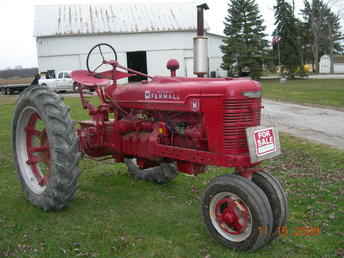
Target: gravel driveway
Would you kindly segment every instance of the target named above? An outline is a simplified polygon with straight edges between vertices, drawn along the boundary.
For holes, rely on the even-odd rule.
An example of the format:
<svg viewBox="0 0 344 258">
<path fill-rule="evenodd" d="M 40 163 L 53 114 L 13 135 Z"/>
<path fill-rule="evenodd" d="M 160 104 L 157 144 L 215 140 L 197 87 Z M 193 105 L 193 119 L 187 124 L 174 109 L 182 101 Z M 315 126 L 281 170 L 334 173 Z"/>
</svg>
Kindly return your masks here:
<svg viewBox="0 0 344 258">
<path fill-rule="evenodd" d="M 263 112 L 263 125 L 273 125 L 279 128 L 280 131 L 285 132 L 317 142 L 329 145 L 344 150 L 344 112 L 328 109 L 304 106 L 295 104 L 285 103 L 264 99 L 263 102 L 264 107 Z"/>
</svg>

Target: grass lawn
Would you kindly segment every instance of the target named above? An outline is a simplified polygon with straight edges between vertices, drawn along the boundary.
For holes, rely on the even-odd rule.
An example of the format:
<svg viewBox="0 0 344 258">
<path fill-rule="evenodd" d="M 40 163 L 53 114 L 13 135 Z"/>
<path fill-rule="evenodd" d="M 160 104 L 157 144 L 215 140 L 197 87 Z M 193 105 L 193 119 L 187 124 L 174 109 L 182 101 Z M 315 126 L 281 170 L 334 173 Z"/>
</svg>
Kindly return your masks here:
<svg viewBox="0 0 344 258">
<path fill-rule="evenodd" d="M 188 177 L 181 174 L 172 182 L 166 185 L 159 185 L 135 180 L 128 176 L 125 166 L 84 160 L 80 165 L 83 172 L 80 178 L 80 186 L 75 199 L 68 208 L 60 212 L 46 212 L 34 207 L 24 199 L 13 165 L 10 142 L 10 127 L 14 104 L 0 104 L 0 111 L 0 237 L 0 257 L 12 256 L 19 257 L 154 257 L 205 257 L 209 258 L 230 257 L 333 257 L 344 253 L 344 153 L 321 145 L 315 145 L 303 140 L 285 135 L 282 136 L 283 155 L 264 164 L 267 170 L 280 179 L 288 194 L 289 202 L 289 216 L 288 231 L 265 248 L 255 253 L 239 253 L 225 248 L 209 237 L 202 222 L 199 197 L 209 180 L 213 177 L 231 171 L 227 169 L 210 168 L 209 172 L 196 177 Z M 79 109 L 78 98 L 66 98 L 66 103 L 71 106 L 73 117 L 79 119 L 86 115 Z M 321 228 L 320 234 L 315 236 L 304 236 L 305 226 Z"/>
<path fill-rule="evenodd" d="M 263 87 L 263 96 L 266 98 L 276 100 L 302 104 L 319 105 L 340 108 L 344 108 L 344 79 L 329 79 L 325 80 L 317 79 L 310 79 L 308 80 L 290 80 L 285 83 L 281 84 L 278 80 L 262 80 L 261 83 Z"/>
</svg>

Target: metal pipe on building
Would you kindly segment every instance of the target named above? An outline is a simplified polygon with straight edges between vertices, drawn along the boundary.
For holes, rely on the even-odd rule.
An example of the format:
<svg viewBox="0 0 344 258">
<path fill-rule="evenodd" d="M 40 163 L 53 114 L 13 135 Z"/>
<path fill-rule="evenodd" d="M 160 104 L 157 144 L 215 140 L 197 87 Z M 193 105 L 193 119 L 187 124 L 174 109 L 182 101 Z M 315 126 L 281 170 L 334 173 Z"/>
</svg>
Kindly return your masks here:
<svg viewBox="0 0 344 258">
<path fill-rule="evenodd" d="M 198 5 L 197 8 L 197 35 L 194 39 L 194 50 L 193 48 L 194 54 L 194 74 L 195 74 L 199 77 L 204 77 L 204 75 L 208 74 L 209 65 L 208 54 L 208 39 L 205 35 L 204 24 L 204 10 L 208 10 L 209 8 L 208 6 L 205 2 L 204 4 Z"/>
</svg>

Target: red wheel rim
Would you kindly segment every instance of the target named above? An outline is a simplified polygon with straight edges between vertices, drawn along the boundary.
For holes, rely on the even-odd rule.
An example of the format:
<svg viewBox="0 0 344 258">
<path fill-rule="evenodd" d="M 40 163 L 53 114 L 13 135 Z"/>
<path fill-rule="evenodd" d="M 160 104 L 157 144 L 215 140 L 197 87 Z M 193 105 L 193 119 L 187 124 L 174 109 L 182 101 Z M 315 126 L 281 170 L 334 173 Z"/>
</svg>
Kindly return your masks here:
<svg viewBox="0 0 344 258">
<path fill-rule="evenodd" d="M 229 197 L 226 197 L 217 201 L 215 211 L 216 217 L 220 227 L 225 231 L 230 234 L 238 235 L 239 234 L 246 230 L 248 223 L 249 215 L 248 210 L 246 206 L 233 199 Z"/>
<path fill-rule="evenodd" d="M 250 210 L 245 202 L 240 198 L 236 194 L 227 192 L 220 192 L 213 197 L 210 203 L 209 209 L 211 221 L 216 230 L 225 238 L 231 241 L 237 242 L 244 241 L 251 234 L 252 230 L 252 216 Z"/>
<path fill-rule="evenodd" d="M 39 115 L 35 112 L 30 114 L 31 115 L 25 128 L 26 136 L 26 147 L 28 160 L 25 162 L 31 167 L 32 173 L 41 187 L 47 185 L 50 174 L 50 155 L 48 138 L 47 133 L 45 128 L 41 126 L 43 124 L 41 119 Z"/>
</svg>

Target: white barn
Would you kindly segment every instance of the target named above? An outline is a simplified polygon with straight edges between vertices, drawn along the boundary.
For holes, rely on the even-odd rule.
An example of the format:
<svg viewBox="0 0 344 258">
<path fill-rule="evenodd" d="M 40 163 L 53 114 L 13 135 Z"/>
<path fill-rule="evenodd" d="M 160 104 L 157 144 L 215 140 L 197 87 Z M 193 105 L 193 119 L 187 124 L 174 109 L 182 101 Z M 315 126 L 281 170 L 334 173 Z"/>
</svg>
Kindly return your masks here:
<svg viewBox="0 0 344 258">
<path fill-rule="evenodd" d="M 193 76 L 193 39 L 196 35 L 197 21 L 196 3 L 156 3 L 152 4 L 144 3 L 129 3 L 127 4 L 73 5 L 35 6 L 35 15 L 34 34 L 36 38 L 39 72 L 50 70 L 67 70 L 86 69 L 85 61 L 87 54 L 91 47 L 99 43 L 108 43 L 116 49 L 119 63 L 133 68 L 137 68 L 141 71 L 153 75 L 168 75 L 170 71 L 166 70 L 166 62 L 171 58 L 177 59 L 180 63 L 180 68 L 177 72 L 177 76 Z M 226 76 L 225 72 L 220 68 L 222 60 L 222 54 L 220 46 L 224 37 L 206 32 L 208 39 L 209 73 L 216 71 L 216 76 Z"/>
</svg>

